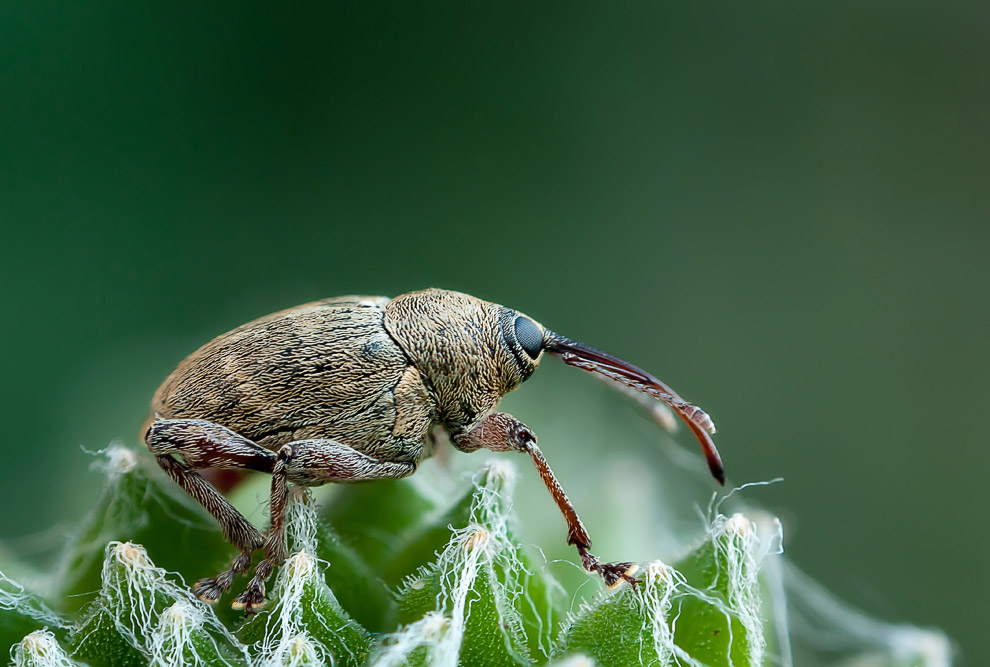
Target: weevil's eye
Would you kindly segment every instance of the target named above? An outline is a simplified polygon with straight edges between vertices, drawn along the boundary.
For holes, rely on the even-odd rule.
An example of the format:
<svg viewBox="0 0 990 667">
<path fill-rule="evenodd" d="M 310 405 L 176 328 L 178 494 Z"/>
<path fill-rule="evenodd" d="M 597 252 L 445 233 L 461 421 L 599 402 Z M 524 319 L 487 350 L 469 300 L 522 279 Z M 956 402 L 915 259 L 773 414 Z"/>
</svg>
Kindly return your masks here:
<svg viewBox="0 0 990 667">
<path fill-rule="evenodd" d="M 519 344 L 532 359 L 536 359 L 539 355 L 543 348 L 543 334 L 538 325 L 528 318 L 523 316 L 516 317 L 514 325 L 516 338 Z"/>
</svg>

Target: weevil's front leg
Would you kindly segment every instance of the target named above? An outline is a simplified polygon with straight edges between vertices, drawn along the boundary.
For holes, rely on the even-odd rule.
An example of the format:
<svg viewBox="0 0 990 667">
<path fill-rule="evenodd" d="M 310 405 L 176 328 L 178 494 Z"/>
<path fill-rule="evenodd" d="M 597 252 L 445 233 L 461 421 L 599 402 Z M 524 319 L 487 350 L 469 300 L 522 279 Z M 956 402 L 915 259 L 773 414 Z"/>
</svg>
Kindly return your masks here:
<svg viewBox="0 0 990 667">
<path fill-rule="evenodd" d="M 377 479 L 395 479 L 404 477 L 415 471 L 416 464 L 409 462 L 391 462 L 378 460 L 336 441 L 327 439 L 298 440 L 284 445 L 279 451 L 272 472 L 271 501 L 271 525 L 264 544 L 265 558 L 257 564 L 254 575 L 244 592 L 235 598 L 233 607 L 249 613 L 265 604 L 266 582 L 274 568 L 282 564 L 287 556 L 285 529 L 285 514 L 289 482 L 305 486 L 315 486 L 330 482 L 353 482 Z"/>
<path fill-rule="evenodd" d="M 536 436 L 530 429 L 514 417 L 506 413 L 492 413 L 472 430 L 453 436 L 453 442 L 458 449 L 469 452 L 482 448 L 497 452 L 506 451 L 519 451 L 529 454 L 543 481 L 558 506 L 568 525 L 568 544 L 576 545 L 585 569 L 590 572 L 597 572 L 610 588 L 624 580 L 633 585 L 639 582 L 630 575 L 636 567 L 631 563 L 604 563 L 590 553 L 591 539 L 574 508 L 537 445 Z"/>
</svg>

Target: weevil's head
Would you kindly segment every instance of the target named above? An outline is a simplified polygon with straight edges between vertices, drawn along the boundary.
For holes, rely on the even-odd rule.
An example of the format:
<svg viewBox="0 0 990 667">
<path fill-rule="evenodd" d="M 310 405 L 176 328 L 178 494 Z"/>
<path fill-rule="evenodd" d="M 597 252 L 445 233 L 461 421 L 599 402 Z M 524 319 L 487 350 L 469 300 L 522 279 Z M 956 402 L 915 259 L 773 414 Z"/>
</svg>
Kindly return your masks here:
<svg viewBox="0 0 990 667">
<path fill-rule="evenodd" d="M 433 289 L 406 294 L 391 300 L 385 307 L 385 327 L 404 350 L 437 400 L 439 419 L 462 428 L 472 426 L 494 408 L 502 396 L 517 387 L 536 370 L 545 352 L 558 357 L 565 363 L 601 375 L 654 398 L 669 406 L 689 427 L 702 445 L 711 473 L 721 483 L 725 483 L 721 460 L 710 435 L 715 432 L 714 424 L 705 412 L 685 401 L 667 385 L 646 371 L 595 348 L 553 332 L 520 312 L 458 292 Z"/>
</svg>

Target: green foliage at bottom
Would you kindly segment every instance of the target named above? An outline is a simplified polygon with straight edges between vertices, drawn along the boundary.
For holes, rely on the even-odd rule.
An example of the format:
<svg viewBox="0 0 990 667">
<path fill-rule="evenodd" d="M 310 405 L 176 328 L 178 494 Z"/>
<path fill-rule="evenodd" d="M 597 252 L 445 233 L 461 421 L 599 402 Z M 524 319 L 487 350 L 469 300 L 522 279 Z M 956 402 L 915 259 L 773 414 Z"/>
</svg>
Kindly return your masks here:
<svg viewBox="0 0 990 667">
<path fill-rule="evenodd" d="M 413 480 L 349 487 L 329 511 L 323 512 L 303 493 L 291 493 L 288 520 L 291 555 L 270 580 L 267 607 L 250 617 L 217 610 L 193 597 L 187 583 L 229 562 L 232 553 L 215 532 L 202 529 L 209 521 L 200 508 L 171 489 L 164 477 L 127 450 L 111 450 L 103 500 L 70 540 L 55 579 L 32 588 L 0 575 L 0 644 L 10 648 L 11 664 L 27 667 L 113 667 L 222 665 L 228 667 L 388 666 L 509 667 L 532 665 L 627 667 L 633 665 L 734 667 L 785 664 L 791 646 L 786 621 L 777 533 L 744 516 L 714 516 L 702 541 L 673 566 L 656 561 L 640 565 L 636 587 L 624 583 L 608 591 L 594 574 L 582 588 L 583 602 L 555 581 L 515 536 L 511 501 L 515 471 L 504 463 L 491 463 L 462 491 L 443 504 Z M 906 629 L 899 628 L 899 657 L 876 641 L 854 656 L 877 666 L 942 664 L 923 652 L 903 654 Z M 940 634 L 915 631 L 919 647 L 948 642 Z M 871 636 L 881 636 L 892 627 L 872 620 Z M 234 583 L 236 593 L 246 582 L 243 576 Z M 10 571 L 30 571 L 14 562 Z"/>
</svg>

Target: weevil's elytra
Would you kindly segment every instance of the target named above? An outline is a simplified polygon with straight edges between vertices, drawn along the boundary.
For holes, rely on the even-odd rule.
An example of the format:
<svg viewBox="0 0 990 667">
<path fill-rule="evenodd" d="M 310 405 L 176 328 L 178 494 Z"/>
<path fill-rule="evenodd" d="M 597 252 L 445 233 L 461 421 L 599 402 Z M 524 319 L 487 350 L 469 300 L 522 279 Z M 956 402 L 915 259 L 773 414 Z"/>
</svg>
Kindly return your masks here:
<svg viewBox="0 0 990 667">
<path fill-rule="evenodd" d="M 145 441 L 163 470 L 216 518 L 226 540 L 240 550 L 228 571 L 196 583 L 195 593 L 211 603 L 231 588 L 235 577 L 250 570 L 252 552 L 265 550 L 245 591 L 232 604 L 249 612 L 264 605 L 266 578 L 286 559 L 284 512 L 289 482 L 310 487 L 331 482 L 400 478 L 412 474 L 429 450 L 425 446 L 435 426 L 444 427 L 454 447 L 466 453 L 482 449 L 528 453 L 566 521 L 568 543 L 576 546 L 586 570 L 600 574 L 609 586 L 633 580 L 631 563 L 603 563 L 589 552 L 591 539 L 536 443 L 535 433 L 511 415 L 494 411 L 502 396 L 521 385 L 538 367 L 545 352 L 663 402 L 688 424 L 703 446 L 712 474 L 723 483 L 722 463 L 708 433 L 715 433 L 711 419 L 652 375 L 613 356 L 553 332 L 520 312 L 458 292 L 430 289 L 393 298 L 350 296 L 322 300 L 268 315 L 215 338 L 182 361 L 156 392 L 152 403 L 154 418 L 145 431 Z M 206 469 L 251 469 L 272 474 L 271 527 L 264 536 L 196 471 Z"/>
</svg>

